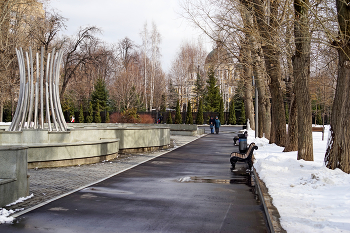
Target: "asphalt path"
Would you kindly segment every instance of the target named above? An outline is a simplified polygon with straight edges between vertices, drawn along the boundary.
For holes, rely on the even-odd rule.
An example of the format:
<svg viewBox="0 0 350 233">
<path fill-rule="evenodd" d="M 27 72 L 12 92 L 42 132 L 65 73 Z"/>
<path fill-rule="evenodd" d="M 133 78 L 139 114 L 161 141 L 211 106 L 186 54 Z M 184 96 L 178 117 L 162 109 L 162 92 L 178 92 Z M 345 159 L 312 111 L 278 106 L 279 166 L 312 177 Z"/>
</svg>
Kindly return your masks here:
<svg viewBox="0 0 350 233">
<path fill-rule="evenodd" d="M 250 184 L 250 180 L 245 171 L 245 164 L 237 164 L 237 170 L 230 171 L 229 154 L 239 149 L 233 145 L 232 137 L 236 135 L 239 129 L 238 127 L 221 127 L 221 132 L 217 134 L 210 134 L 186 145 L 99 183 L 57 200 L 21 216 L 16 219 L 13 224 L 1 224 L 0 233 L 15 232 L 103 232 L 237 232 L 243 233 L 267 232 L 262 205 L 257 200 Z"/>
</svg>

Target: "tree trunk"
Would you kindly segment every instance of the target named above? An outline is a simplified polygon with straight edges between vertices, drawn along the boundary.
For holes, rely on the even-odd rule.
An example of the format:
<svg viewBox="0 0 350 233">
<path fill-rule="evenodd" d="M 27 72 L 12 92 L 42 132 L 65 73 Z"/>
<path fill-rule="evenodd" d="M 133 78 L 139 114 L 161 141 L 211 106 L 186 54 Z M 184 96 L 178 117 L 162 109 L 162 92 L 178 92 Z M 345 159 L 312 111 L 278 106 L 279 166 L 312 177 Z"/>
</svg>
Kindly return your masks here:
<svg viewBox="0 0 350 233">
<path fill-rule="evenodd" d="M 344 1 L 336 0 L 340 33 L 341 40 L 338 45 L 338 54 L 339 58 L 337 83 L 335 96 L 333 104 L 331 120 L 331 135 L 328 141 L 328 145 L 325 157 L 326 166 L 331 169 L 339 168 L 345 172 L 350 174 L 350 117 L 349 119 L 350 111 L 350 50 L 349 37 L 350 33 L 349 31 L 350 9 Z"/>
<path fill-rule="evenodd" d="M 298 117 L 298 159 L 303 159 L 307 161 L 313 161 L 313 152 L 312 129 L 312 121 L 311 100 L 309 90 L 310 64 L 310 56 L 311 42 L 309 29 L 308 14 L 309 0 L 294 0 L 295 16 L 294 27 L 295 43 L 296 49 L 295 56 L 293 60 L 293 71 L 295 82 L 295 96 L 297 105 Z"/>
<path fill-rule="evenodd" d="M 3 101 L 0 101 L 0 122 L 3 122 Z"/>
<path fill-rule="evenodd" d="M 283 152 L 296 151 L 298 150 L 298 141 L 297 114 L 297 108 L 296 101 L 294 93 L 291 98 L 290 106 L 289 111 L 288 133 L 287 135 L 286 146 Z"/>
<path fill-rule="evenodd" d="M 286 146 L 284 152 L 294 151 L 298 151 L 298 140 L 297 117 L 297 108 L 295 96 L 295 92 L 293 72 L 292 55 L 294 53 L 291 45 L 290 47 L 290 43 L 292 36 L 292 25 L 288 22 L 286 30 L 286 45 L 288 46 L 287 51 L 288 51 L 287 58 L 288 71 L 286 81 L 286 95 L 289 108 L 288 127 L 288 132 L 286 136 Z"/>
<path fill-rule="evenodd" d="M 249 120 L 251 129 L 255 130 L 254 108 L 253 101 L 252 93 L 253 89 L 252 84 L 252 65 L 251 52 L 247 45 L 247 43 L 244 43 L 242 47 L 241 52 L 243 56 L 242 62 L 244 67 L 243 69 L 244 75 L 243 75 L 245 90 L 244 89 L 245 101 L 245 105 L 246 115 Z M 246 37 L 248 37 L 247 34 Z"/>
<path fill-rule="evenodd" d="M 278 35 L 277 30 L 279 25 L 276 20 L 278 17 L 278 1 L 271 1 L 270 6 L 270 23 L 266 22 L 267 15 L 264 14 L 263 1 L 257 0 L 254 9 L 256 17 L 258 28 L 263 41 L 264 46 L 262 46 L 265 61 L 266 71 L 270 79 L 269 88 L 271 96 L 271 108 L 272 112 L 271 117 L 271 123 L 272 127 L 270 137 L 270 143 L 275 143 L 280 146 L 285 146 L 286 134 L 286 126 L 285 111 L 283 97 L 283 93 L 281 85 L 282 74 L 280 64 L 280 54 L 278 50 L 278 42 L 276 36 Z"/>
<path fill-rule="evenodd" d="M 254 25 L 254 21 L 252 7 L 252 3 L 242 0 L 242 3 L 245 7 L 243 14 L 244 15 L 243 19 L 245 27 L 249 32 L 245 34 L 249 36 L 247 39 L 251 50 L 253 72 L 258 90 L 259 95 L 258 102 L 259 106 L 258 113 L 258 121 L 259 125 L 258 129 L 258 136 L 262 138 L 265 132 L 265 138 L 269 138 L 270 134 L 270 112 L 267 110 L 269 106 L 269 102 L 267 98 L 267 88 L 265 70 L 265 66 L 264 62 L 262 58 L 263 54 L 260 42 L 259 44 L 256 38 L 258 36 L 252 32 L 257 33 Z"/>
</svg>

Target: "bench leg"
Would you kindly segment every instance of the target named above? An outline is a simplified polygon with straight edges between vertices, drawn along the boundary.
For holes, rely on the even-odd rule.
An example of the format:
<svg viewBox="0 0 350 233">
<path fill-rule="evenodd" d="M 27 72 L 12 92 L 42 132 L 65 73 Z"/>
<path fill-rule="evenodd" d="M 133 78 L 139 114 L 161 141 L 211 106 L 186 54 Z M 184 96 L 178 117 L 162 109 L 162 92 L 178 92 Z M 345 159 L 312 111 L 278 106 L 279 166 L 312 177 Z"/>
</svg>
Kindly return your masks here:
<svg viewBox="0 0 350 233">
<path fill-rule="evenodd" d="M 236 162 L 231 162 L 232 168 L 231 166 L 231 170 L 234 170 L 235 168 L 235 166 Z"/>
<path fill-rule="evenodd" d="M 247 161 L 249 168 L 250 171 L 253 165 L 253 162 L 250 160 L 248 161 Z"/>
</svg>

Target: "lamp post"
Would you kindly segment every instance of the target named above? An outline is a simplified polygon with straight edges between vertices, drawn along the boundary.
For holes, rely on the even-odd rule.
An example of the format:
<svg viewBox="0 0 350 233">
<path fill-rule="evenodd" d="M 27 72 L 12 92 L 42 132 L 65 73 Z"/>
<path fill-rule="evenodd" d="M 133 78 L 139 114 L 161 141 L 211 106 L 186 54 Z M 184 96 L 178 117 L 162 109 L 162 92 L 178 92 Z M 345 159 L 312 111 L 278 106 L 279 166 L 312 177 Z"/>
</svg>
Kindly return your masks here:
<svg viewBox="0 0 350 233">
<path fill-rule="evenodd" d="M 255 138 L 259 137 L 258 136 L 258 91 L 257 86 L 253 75 L 253 86 L 255 86 Z"/>
</svg>

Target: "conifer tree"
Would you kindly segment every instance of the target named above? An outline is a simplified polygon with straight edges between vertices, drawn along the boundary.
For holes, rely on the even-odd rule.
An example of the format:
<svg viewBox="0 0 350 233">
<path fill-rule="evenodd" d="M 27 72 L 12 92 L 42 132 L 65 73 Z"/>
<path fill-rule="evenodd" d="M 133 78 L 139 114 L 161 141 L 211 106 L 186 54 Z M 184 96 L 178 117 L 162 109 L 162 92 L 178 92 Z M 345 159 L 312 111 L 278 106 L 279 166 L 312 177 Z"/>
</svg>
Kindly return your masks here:
<svg viewBox="0 0 350 233">
<path fill-rule="evenodd" d="M 244 125 L 245 124 L 246 124 L 245 108 L 244 102 L 242 99 L 241 106 L 241 111 L 240 124 Z"/>
<path fill-rule="evenodd" d="M 84 114 L 82 105 L 82 103 L 80 107 L 79 118 L 79 123 L 84 123 Z"/>
<path fill-rule="evenodd" d="M 88 115 L 86 118 L 86 122 L 88 123 L 92 123 L 93 121 L 93 109 L 92 104 L 93 103 L 89 102 Z"/>
<path fill-rule="evenodd" d="M 224 108 L 223 98 L 220 98 L 219 110 L 219 114 L 218 117 L 221 123 L 221 124 L 225 124 Z"/>
<path fill-rule="evenodd" d="M 109 112 L 107 109 L 106 116 L 106 123 L 109 123 L 110 121 L 110 117 Z"/>
<path fill-rule="evenodd" d="M 169 111 L 167 119 L 167 124 L 173 124 L 172 117 L 172 115 L 170 111 Z"/>
<path fill-rule="evenodd" d="M 214 70 L 211 68 L 208 72 L 207 88 L 206 92 L 205 101 L 205 107 L 206 111 L 211 112 L 217 112 L 219 111 L 220 99 L 221 99 L 220 95 L 220 91 L 218 86 L 217 85 L 217 79 L 216 81 Z"/>
<path fill-rule="evenodd" d="M 203 96 L 205 92 L 205 85 L 204 81 L 201 77 L 199 73 L 197 73 L 197 77 L 195 82 L 194 85 L 194 92 L 196 96 L 196 103 L 198 107 L 200 99 L 202 99 Z"/>
<path fill-rule="evenodd" d="M 198 125 L 202 125 L 204 121 L 203 116 L 203 102 L 201 98 L 199 101 L 198 111 L 197 112 L 196 124 Z"/>
<path fill-rule="evenodd" d="M 175 124 L 182 124 L 182 118 L 180 110 L 180 107 L 179 100 L 177 100 L 176 110 L 175 119 Z"/>
<path fill-rule="evenodd" d="M 94 86 L 94 90 L 91 95 L 91 101 L 93 105 L 93 108 L 96 112 L 97 110 L 97 104 L 99 104 L 100 109 L 98 110 L 103 111 L 105 110 L 107 106 L 107 102 L 109 97 L 107 88 L 104 80 L 100 78 L 96 81 L 96 82 Z"/>
<path fill-rule="evenodd" d="M 186 124 L 193 124 L 193 119 L 191 106 L 191 102 L 189 100 L 188 103 L 186 118 Z"/>
<path fill-rule="evenodd" d="M 95 122 L 97 123 L 101 123 L 100 106 L 99 102 L 97 102 L 96 110 L 95 115 Z"/>
<path fill-rule="evenodd" d="M 229 124 L 234 125 L 236 124 L 236 119 L 235 108 L 234 99 L 232 98 L 230 105 L 229 113 L 229 117 L 228 122 Z"/>
</svg>

